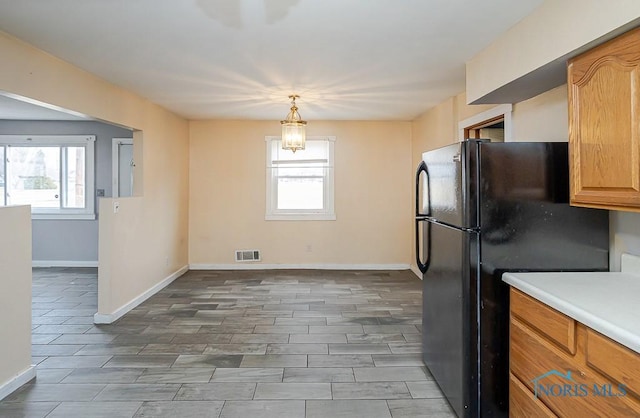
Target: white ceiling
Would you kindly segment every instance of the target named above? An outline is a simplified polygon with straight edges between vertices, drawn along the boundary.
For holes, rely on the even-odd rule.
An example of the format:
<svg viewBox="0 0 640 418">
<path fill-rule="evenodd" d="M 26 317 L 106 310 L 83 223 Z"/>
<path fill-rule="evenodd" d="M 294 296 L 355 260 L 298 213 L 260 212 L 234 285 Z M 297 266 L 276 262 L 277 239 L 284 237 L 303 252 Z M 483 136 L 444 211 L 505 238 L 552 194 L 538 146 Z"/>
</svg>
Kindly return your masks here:
<svg viewBox="0 0 640 418">
<path fill-rule="evenodd" d="M 300 113 L 307 120 L 410 120 L 449 97 L 464 91 L 464 64 L 506 30 L 532 11 L 543 0 L 155 0 L 0 0 L 0 29 L 111 82 L 133 91 L 187 118 L 282 119 L 288 111 L 290 93 L 298 93 Z"/>
</svg>

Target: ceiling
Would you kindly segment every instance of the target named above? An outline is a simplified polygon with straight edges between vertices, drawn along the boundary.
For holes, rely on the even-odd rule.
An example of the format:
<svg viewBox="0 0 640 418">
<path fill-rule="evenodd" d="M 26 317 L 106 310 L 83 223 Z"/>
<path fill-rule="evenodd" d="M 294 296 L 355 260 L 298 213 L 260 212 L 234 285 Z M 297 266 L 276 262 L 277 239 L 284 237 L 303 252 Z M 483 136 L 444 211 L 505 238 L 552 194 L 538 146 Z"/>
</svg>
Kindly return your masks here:
<svg viewBox="0 0 640 418">
<path fill-rule="evenodd" d="M 136 93 L 188 119 L 282 119 L 288 112 L 290 93 L 297 93 L 300 112 L 305 120 L 411 120 L 431 107 L 464 90 L 464 64 L 501 34 L 541 4 L 541 0 L 151 0 L 0 0 L 0 29 L 62 59 Z"/>
</svg>

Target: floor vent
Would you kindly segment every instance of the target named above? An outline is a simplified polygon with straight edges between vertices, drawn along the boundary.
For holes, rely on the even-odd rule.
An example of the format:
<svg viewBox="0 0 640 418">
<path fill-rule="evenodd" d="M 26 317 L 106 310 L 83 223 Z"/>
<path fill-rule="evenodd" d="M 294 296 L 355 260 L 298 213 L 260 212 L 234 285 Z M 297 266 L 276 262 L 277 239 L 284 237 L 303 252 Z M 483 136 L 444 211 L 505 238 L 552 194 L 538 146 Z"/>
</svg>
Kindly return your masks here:
<svg viewBox="0 0 640 418">
<path fill-rule="evenodd" d="M 260 252 L 259 250 L 236 250 L 235 253 L 235 261 L 238 262 L 257 261 L 261 261 Z"/>
</svg>

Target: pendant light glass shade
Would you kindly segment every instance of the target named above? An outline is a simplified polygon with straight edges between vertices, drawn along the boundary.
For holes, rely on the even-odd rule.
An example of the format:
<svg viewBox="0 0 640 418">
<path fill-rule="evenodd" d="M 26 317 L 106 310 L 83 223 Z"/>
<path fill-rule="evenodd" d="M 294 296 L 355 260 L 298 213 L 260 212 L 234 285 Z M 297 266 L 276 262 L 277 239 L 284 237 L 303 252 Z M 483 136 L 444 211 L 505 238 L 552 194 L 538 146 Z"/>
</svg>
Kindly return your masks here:
<svg viewBox="0 0 640 418">
<path fill-rule="evenodd" d="M 292 99 L 290 112 L 286 117 L 286 119 L 281 121 L 282 129 L 282 149 L 294 151 L 294 153 L 298 150 L 305 150 L 305 145 L 306 135 L 305 130 L 307 122 L 302 120 L 298 112 L 298 109 L 295 103 L 296 98 L 300 97 L 297 95 L 292 95 L 288 97 Z"/>
</svg>

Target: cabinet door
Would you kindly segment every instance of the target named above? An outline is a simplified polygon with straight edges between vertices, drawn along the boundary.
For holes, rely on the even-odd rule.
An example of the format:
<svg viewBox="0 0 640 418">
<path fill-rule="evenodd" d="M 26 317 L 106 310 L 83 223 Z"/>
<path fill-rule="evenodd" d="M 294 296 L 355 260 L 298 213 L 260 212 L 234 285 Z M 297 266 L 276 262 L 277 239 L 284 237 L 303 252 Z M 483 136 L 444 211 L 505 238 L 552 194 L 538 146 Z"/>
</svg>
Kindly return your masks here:
<svg viewBox="0 0 640 418">
<path fill-rule="evenodd" d="M 636 29 L 585 53 L 571 60 L 568 65 L 570 162 L 571 176 L 571 203 L 575 205 L 615 209 L 626 209 L 640 211 L 640 29 Z"/>
</svg>

